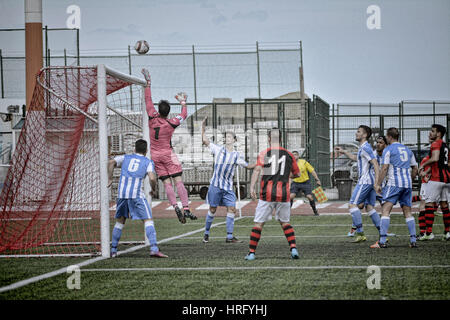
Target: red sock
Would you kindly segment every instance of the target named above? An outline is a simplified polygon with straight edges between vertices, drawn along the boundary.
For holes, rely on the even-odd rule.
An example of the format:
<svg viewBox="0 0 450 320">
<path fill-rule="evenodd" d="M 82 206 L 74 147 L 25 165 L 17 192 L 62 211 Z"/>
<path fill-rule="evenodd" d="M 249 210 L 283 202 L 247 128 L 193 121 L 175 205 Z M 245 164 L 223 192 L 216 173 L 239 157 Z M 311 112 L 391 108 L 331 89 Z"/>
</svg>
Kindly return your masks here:
<svg viewBox="0 0 450 320">
<path fill-rule="evenodd" d="M 296 246 L 296 242 L 295 233 L 293 227 L 289 224 L 283 226 L 283 230 L 287 240 L 290 246 L 290 248 L 295 248 Z"/>
<path fill-rule="evenodd" d="M 443 219 L 445 231 L 445 233 L 450 232 L 450 215 L 449 208 L 447 207 L 445 208 L 441 208 L 442 210 L 443 215 Z"/>
<path fill-rule="evenodd" d="M 427 211 L 423 210 L 421 211 L 420 211 L 418 219 L 419 225 L 420 234 L 422 235 L 425 234 L 426 230 L 426 219 L 425 214 L 426 216 L 426 212 Z"/>
<path fill-rule="evenodd" d="M 418 195 L 412 197 L 412 202 L 416 202 L 421 201 L 420 198 L 420 196 Z"/>
<path fill-rule="evenodd" d="M 258 227 L 253 227 L 250 237 L 249 250 L 250 253 L 255 253 L 258 243 L 261 237 L 261 235 L 262 229 Z"/>
<path fill-rule="evenodd" d="M 426 233 L 428 234 L 432 233 L 432 229 L 434 221 L 434 217 L 435 207 L 430 207 L 426 206 L 425 209 L 426 228 Z"/>
</svg>

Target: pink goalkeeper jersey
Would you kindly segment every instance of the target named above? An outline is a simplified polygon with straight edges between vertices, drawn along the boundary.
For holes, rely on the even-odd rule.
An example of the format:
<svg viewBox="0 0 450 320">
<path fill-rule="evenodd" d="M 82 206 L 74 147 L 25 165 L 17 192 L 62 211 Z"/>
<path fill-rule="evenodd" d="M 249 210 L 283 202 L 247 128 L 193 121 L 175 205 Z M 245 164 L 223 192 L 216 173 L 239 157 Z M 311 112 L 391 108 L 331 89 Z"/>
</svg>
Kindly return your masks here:
<svg viewBox="0 0 450 320">
<path fill-rule="evenodd" d="M 145 90 L 145 96 L 147 113 L 149 117 L 150 143 L 152 158 L 159 155 L 170 153 L 172 152 L 171 139 L 174 131 L 187 117 L 187 106 L 183 104 L 181 113 L 172 119 L 162 118 L 155 108 L 152 100 L 150 87 L 148 85 Z"/>
</svg>

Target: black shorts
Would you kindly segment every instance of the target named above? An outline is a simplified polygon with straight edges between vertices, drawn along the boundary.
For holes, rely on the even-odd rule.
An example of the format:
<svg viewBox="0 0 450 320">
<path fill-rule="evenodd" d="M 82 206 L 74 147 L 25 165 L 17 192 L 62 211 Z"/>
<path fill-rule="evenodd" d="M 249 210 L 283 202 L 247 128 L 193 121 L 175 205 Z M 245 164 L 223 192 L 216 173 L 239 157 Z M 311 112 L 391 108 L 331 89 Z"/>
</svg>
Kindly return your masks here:
<svg viewBox="0 0 450 320">
<path fill-rule="evenodd" d="M 290 188 L 290 192 L 296 194 L 294 195 L 299 195 L 300 192 L 302 192 L 306 195 L 308 195 L 312 194 L 312 187 L 309 179 L 306 181 L 301 183 L 293 182 L 292 183 Z"/>
</svg>

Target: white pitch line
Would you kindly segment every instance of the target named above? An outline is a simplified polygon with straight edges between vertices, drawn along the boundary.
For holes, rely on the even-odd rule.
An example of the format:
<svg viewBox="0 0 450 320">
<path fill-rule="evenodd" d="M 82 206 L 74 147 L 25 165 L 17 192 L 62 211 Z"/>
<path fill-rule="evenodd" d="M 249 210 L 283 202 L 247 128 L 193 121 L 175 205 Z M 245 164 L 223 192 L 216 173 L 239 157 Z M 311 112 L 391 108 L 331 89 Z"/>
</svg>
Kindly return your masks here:
<svg viewBox="0 0 450 320">
<path fill-rule="evenodd" d="M 351 223 L 347 224 L 291 224 L 292 227 L 351 227 Z M 271 227 L 280 228 L 280 224 L 268 224 L 264 225 L 264 228 Z M 235 225 L 234 228 L 251 228 L 251 225 Z M 402 224 L 390 224 L 390 227 L 400 227 L 400 226 L 404 227 L 407 225 L 404 223 Z"/>
<path fill-rule="evenodd" d="M 177 206 L 180 208 L 184 208 L 183 207 L 181 202 L 177 202 Z M 166 210 L 173 210 L 175 209 L 171 206 L 170 206 L 165 209 Z M 191 201 L 189 201 L 189 204 L 191 204 Z"/>
<path fill-rule="evenodd" d="M 152 201 L 151 204 L 152 209 L 153 208 L 157 206 L 163 202 L 161 201 Z"/>
<path fill-rule="evenodd" d="M 60 269 L 44 274 L 27 279 L 8 285 L 9 286 L 0 287 L 0 293 L 19 288 L 39 281 L 57 276 L 61 274 L 67 273 L 67 267 L 65 267 Z M 164 239 L 158 242 L 158 244 L 164 243 L 197 233 L 198 232 L 204 231 L 204 227 L 184 234 Z M 98 257 L 79 263 L 75 265 L 81 268 L 81 267 L 92 264 L 96 262 L 108 259 L 108 257 Z M 136 246 L 123 251 L 119 251 L 117 255 L 133 252 L 139 250 L 148 246 L 148 244 L 144 244 L 142 245 Z M 223 224 L 227 223 L 225 221 L 218 223 L 214 224 L 210 227 L 214 227 Z M 239 217 L 234 220 L 237 221 L 243 218 Z"/>
<path fill-rule="evenodd" d="M 310 238 L 353 238 L 346 235 L 342 234 L 344 235 L 295 235 L 296 240 L 297 239 L 301 238 L 305 239 Z M 285 236 L 284 235 L 280 235 L 266 236 L 262 235 L 260 239 L 275 238 L 285 238 Z M 409 239 L 410 235 L 409 234 L 399 235 L 400 234 L 395 234 L 395 236 L 391 236 L 388 238 L 401 237 L 408 237 Z M 365 234 L 366 236 L 371 237 L 379 237 L 379 234 Z M 202 239 L 202 237 L 186 237 L 188 238 L 183 238 L 186 239 Z M 211 237 L 211 235 L 209 239 L 220 239 L 224 237 Z"/>
<path fill-rule="evenodd" d="M 188 268 L 180 267 L 156 268 L 119 268 L 109 269 L 105 268 L 93 269 L 81 269 L 82 272 L 113 272 L 136 271 L 207 271 L 224 271 L 239 270 L 244 271 L 267 270 L 318 270 L 341 269 L 366 269 L 371 266 L 250 266 L 248 267 L 186 267 Z M 450 268 L 450 265 L 404 265 L 400 266 L 376 266 L 383 269 L 409 269 L 413 268 L 418 269 L 446 268 Z"/>
<path fill-rule="evenodd" d="M 349 208 L 349 204 L 347 203 L 344 204 L 338 207 L 340 209 L 348 209 Z"/>
<path fill-rule="evenodd" d="M 305 202 L 302 200 L 298 200 L 294 201 L 294 202 L 291 208 L 291 209 L 295 209 L 300 206 L 304 204 Z"/>
<path fill-rule="evenodd" d="M 196 210 L 208 210 L 209 208 L 209 204 L 205 203 L 202 204 L 195 209 Z"/>
<path fill-rule="evenodd" d="M 67 273 L 67 267 L 65 267 L 54 271 L 27 279 L 14 283 L 10 285 L 6 286 L 0 288 L 0 293 L 19 288 L 35 282 L 36 282 L 56 276 L 61 275 L 59 274 Z M 106 259 L 105 257 L 96 257 L 98 258 L 91 259 L 77 264 L 78 267 L 86 266 L 87 265 Z"/>
<path fill-rule="evenodd" d="M 328 207 L 329 206 L 333 204 L 330 203 L 320 203 L 316 205 L 316 208 L 321 209 Z"/>
</svg>

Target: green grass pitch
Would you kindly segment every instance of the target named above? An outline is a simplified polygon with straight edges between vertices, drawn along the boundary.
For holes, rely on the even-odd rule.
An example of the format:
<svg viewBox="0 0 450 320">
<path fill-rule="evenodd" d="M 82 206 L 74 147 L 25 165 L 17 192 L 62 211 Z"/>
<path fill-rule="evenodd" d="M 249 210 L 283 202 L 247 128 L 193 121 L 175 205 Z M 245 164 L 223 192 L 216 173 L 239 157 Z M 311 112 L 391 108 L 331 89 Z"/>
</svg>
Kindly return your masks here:
<svg viewBox="0 0 450 320">
<path fill-rule="evenodd" d="M 110 259 L 103 260 L 81 268 L 80 289 L 67 289 L 67 280 L 70 275 L 65 273 L 12 290 L 0 293 L 0 300 L 39 299 L 71 300 L 75 299 L 106 300 L 150 299 L 155 300 L 282 300 L 327 299 L 374 300 L 395 299 L 450 300 L 450 268 L 449 241 L 442 241 L 443 228 L 442 217 L 436 217 L 434 231 L 437 236 L 433 241 L 419 242 L 419 249 L 410 249 L 408 245 L 409 237 L 404 218 L 400 215 L 392 215 L 390 231 L 398 235 L 390 239 L 389 249 L 370 249 L 369 245 L 377 241 L 377 232 L 368 216 L 362 216 L 368 241 L 356 245 L 347 235 L 352 219 L 347 215 L 337 216 L 293 216 L 290 223 L 294 226 L 300 260 L 291 260 L 287 241 L 278 222 L 273 220 L 266 223 L 256 253 L 256 261 L 244 261 L 248 248 L 248 241 L 253 221 L 249 216 L 235 221 L 235 235 L 244 242 L 232 244 L 225 243 L 225 218 L 217 217 L 213 222 L 221 224 L 211 229 L 210 242 L 205 245 L 202 241 L 203 231 L 161 243 L 159 249 L 170 257 L 166 259 L 150 258 L 148 247 Z M 85 261 L 89 258 L 0 258 L 0 288 L 13 283 Z M 155 224 L 159 241 L 204 228 L 204 218 L 181 225 L 176 219 L 157 219 Z M 127 221 L 121 240 L 142 239 L 144 234 L 142 222 Z M 380 266 L 380 288 L 368 289 L 367 282 L 372 273 L 368 273 L 367 266 Z M 118 250 L 126 250 L 133 245 L 120 245 Z"/>
</svg>

